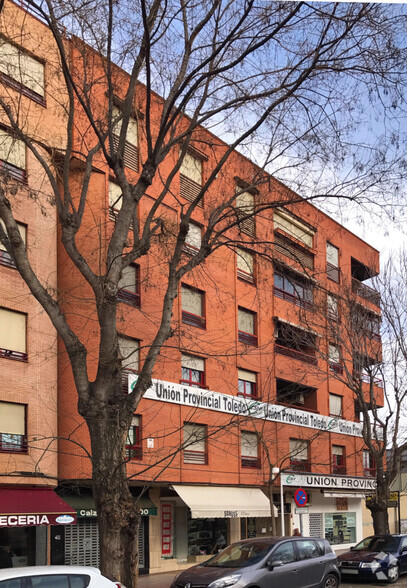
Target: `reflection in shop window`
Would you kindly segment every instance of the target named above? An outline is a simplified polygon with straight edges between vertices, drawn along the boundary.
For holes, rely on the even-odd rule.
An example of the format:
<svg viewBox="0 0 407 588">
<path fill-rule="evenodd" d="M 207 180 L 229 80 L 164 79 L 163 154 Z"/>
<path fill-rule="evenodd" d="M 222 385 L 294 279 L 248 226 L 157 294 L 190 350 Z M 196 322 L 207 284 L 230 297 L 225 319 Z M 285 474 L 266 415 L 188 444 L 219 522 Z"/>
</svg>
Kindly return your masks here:
<svg viewBox="0 0 407 588">
<path fill-rule="evenodd" d="M 325 538 L 333 545 L 348 543 L 356 543 L 356 513 L 337 514 L 325 513 Z"/>
<path fill-rule="evenodd" d="M 200 555 L 208 555 L 216 553 L 228 545 L 227 519 L 223 518 L 197 519 L 188 518 L 188 554 L 197 556 Z"/>
</svg>

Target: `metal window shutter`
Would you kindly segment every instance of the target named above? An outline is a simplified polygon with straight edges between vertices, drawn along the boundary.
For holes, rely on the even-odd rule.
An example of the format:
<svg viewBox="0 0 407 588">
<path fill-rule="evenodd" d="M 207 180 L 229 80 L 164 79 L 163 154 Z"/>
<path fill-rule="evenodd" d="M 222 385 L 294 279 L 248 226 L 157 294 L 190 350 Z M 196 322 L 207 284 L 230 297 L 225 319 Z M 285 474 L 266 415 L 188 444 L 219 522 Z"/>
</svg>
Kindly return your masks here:
<svg viewBox="0 0 407 588">
<path fill-rule="evenodd" d="M 65 565 L 78 565 L 99 567 L 99 533 L 96 519 L 78 519 L 77 525 L 67 525 L 65 528 Z"/>
<path fill-rule="evenodd" d="M 299 263 L 304 267 L 310 269 L 314 269 L 314 255 L 306 250 L 291 242 L 287 239 L 275 233 L 274 237 L 275 249 L 277 252 L 281 253 L 287 257 Z"/>
<path fill-rule="evenodd" d="M 322 514 L 320 513 L 310 513 L 309 516 L 309 536 L 314 537 L 323 537 Z"/>
</svg>

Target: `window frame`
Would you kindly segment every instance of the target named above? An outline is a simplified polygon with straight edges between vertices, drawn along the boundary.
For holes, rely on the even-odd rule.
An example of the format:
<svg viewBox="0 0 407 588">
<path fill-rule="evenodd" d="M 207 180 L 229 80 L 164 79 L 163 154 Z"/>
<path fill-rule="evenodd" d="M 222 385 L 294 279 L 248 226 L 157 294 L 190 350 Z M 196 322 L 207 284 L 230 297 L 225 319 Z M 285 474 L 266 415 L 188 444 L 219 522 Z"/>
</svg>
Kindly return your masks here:
<svg viewBox="0 0 407 588">
<path fill-rule="evenodd" d="M 188 149 L 185 154 L 180 166 L 179 172 L 180 178 L 180 196 L 190 202 L 194 202 L 196 198 L 199 194 L 202 188 L 204 169 L 203 162 L 205 157 L 199 157 L 195 151 Z M 187 169 L 187 165 L 184 166 L 185 157 L 190 157 L 200 164 L 200 181 L 198 182 L 187 174 L 182 172 Z M 197 206 L 202 207 L 203 205 L 203 200 L 202 197 Z"/>
<path fill-rule="evenodd" d="M 142 436 L 142 416 L 138 414 L 134 414 L 132 419 L 132 423 L 127 434 L 125 450 L 126 461 L 131 461 L 135 460 L 139 461 L 143 459 Z M 127 443 L 127 441 L 130 441 L 130 429 L 135 434 L 135 438 L 134 438 L 132 443 Z M 138 421 L 138 425 L 134 425 L 133 422 L 137 417 Z"/>
<path fill-rule="evenodd" d="M 306 472 L 311 472 L 310 446 L 310 441 L 305 439 L 291 438 L 290 436 L 289 441 L 290 469 L 291 471 Z M 307 458 L 305 459 L 298 458 L 299 451 L 295 452 L 292 458 L 291 443 L 292 442 L 304 444 L 304 448 L 300 451 L 304 451 L 306 447 L 307 454 Z"/>
<path fill-rule="evenodd" d="M 16 265 L 14 260 L 10 254 L 5 248 L 3 250 L 1 247 L 1 242 L 0 244 L 0 265 L 11 268 L 12 269 L 16 269 Z M 27 236 L 28 228 L 27 224 L 16 221 L 18 228 L 23 227 L 25 232 L 24 238 L 22 235 L 22 237 L 26 247 L 27 247 Z M 2 222 L 0 218 L 0 223 Z M 20 233 L 21 236 L 21 230 Z"/>
<path fill-rule="evenodd" d="M 330 416 L 343 418 L 343 396 L 329 392 L 329 414 Z M 341 407 L 340 406 L 340 411 L 338 414 L 334 413 L 331 409 L 331 397 L 336 397 L 334 398 L 340 399 L 340 403 Z"/>
<path fill-rule="evenodd" d="M 140 266 L 135 263 L 131 263 L 127 268 L 133 268 L 135 273 L 135 291 L 128 290 L 125 288 L 119 288 L 117 295 L 117 301 L 125 303 L 136 308 L 141 308 L 140 282 Z M 120 287 L 120 279 L 118 285 Z"/>
<path fill-rule="evenodd" d="M 236 248 L 236 265 L 237 277 L 238 279 L 247 283 L 255 284 L 256 278 L 255 272 L 256 268 L 255 259 L 255 253 L 246 249 L 240 248 Z M 244 261 L 244 257 L 241 253 L 251 255 L 252 261 L 252 273 L 248 272 L 243 269 L 239 267 L 239 259 Z"/>
<path fill-rule="evenodd" d="M 374 477 L 376 476 L 376 472 L 377 468 L 375 460 L 368 449 L 363 449 L 362 455 L 362 459 L 363 471 L 365 476 Z M 368 465 L 366 465 L 366 455 L 368 458 Z"/>
<path fill-rule="evenodd" d="M 257 328 L 258 330 L 257 321 L 257 313 L 255 312 L 240 306 L 238 306 L 238 311 L 237 315 L 238 323 L 238 341 L 245 344 L 254 346 L 258 346 L 258 335 Z M 239 326 L 239 312 L 242 312 L 253 317 L 253 333 L 251 333 L 241 330 Z"/>
<path fill-rule="evenodd" d="M 341 354 L 340 347 L 334 343 L 330 342 L 328 344 L 328 359 L 329 369 L 334 372 L 340 374 L 344 373 L 343 372 L 343 367 L 341 359 Z M 335 361 L 331 356 L 331 348 L 335 348 L 337 350 L 338 360 L 339 361 Z"/>
<path fill-rule="evenodd" d="M 120 355 L 122 356 L 122 374 L 126 376 L 130 373 L 139 373 L 140 369 L 140 340 L 129 336 L 119 332 L 118 337 L 118 342 Z M 123 358 L 122 352 L 122 348 L 120 346 L 120 340 L 124 340 L 136 342 L 138 346 L 137 351 L 137 368 L 131 368 L 127 366 L 123 365 L 123 361 L 126 361 L 126 358 Z M 131 354 L 134 355 L 134 352 Z M 127 389 L 126 392 L 127 394 Z"/>
<path fill-rule="evenodd" d="M 4 433 L 0 431 L 0 453 L 15 453 L 19 454 L 23 453 L 27 455 L 28 451 L 27 420 L 28 405 L 23 403 L 10 402 L 3 399 L 0 403 L 22 406 L 24 411 L 24 434 L 16 433 Z M 14 437 L 20 437 L 20 444 L 9 443 L 3 440 L 3 436 Z"/>
<path fill-rule="evenodd" d="M 28 313 L 21 312 L 16 310 L 5 307 L 0 307 L 0 310 L 3 310 L 20 315 L 23 315 L 25 318 L 25 352 L 10 349 L 6 348 L 0 348 L 0 358 L 10 359 L 15 361 L 28 362 L 28 336 L 27 338 L 28 330 Z"/>
<path fill-rule="evenodd" d="M 336 246 L 331 243 L 332 242 L 326 241 L 326 260 L 327 268 L 326 270 L 327 278 L 332 281 L 338 283 L 340 282 L 340 276 L 341 272 L 340 267 L 340 249 Z M 337 266 L 327 260 L 329 259 L 328 249 L 329 247 L 331 247 L 337 251 Z"/>
<path fill-rule="evenodd" d="M 185 429 L 185 425 L 190 426 L 202 429 L 202 438 L 199 440 L 203 442 L 204 449 L 203 451 L 193 450 L 183 447 L 182 451 L 183 455 L 183 464 L 194 465 L 208 465 L 209 460 L 208 457 L 208 424 L 195 423 L 190 421 L 183 421 L 183 445 L 185 442 L 184 437 Z"/>
<path fill-rule="evenodd" d="M 139 158 L 140 160 L 140 151 L 139 146 L 140 140 L 139 119 L 131 113 L 130 113 L 124 145 L 123 154 L 123 166 L 136 173 L 139 173 L 140 165 Z M 113 147 L 116 153 L 118 149 L 123 118 L 122 113 L 122 105 L 120 100 L 116 99 L 115 98 L 112 113 L 112 133 Z M 130 125 L 134 120 L 137 130 L 137 144 L 134 143 L 128 140 L 128 133 Z M 113 121 L 117 119 L 121 115 L 120 119 L 113 126 Z"/>
<path fill-rule="evenodd" d="M 332 470 L 332 474 L 341 475 L 346 475 L 346 447 L 341 445 L 333 444 L 331 446 L 331 456 Z M 334 453 L 334 448 L 339 448 L 342 450 L 342 454 Z"/>
<path fill-rule="evenodd" d="M 183 252 L 189 255 L 195 255 L 200 249 L 202 242 L 202 225 L 196 222 L 192 221 L 190 221 L 188 227 L 188 232 L 185 238 L 185 241 L 183 245 Z M 192 244 L 187 241 L 189 233 L 190 228 L 191 226 L 195 227 L 200 232 L 199 247 L 196 246 Z"/>
<path fill-rule="evenodd" d="M 282 299 L 293 303 L 303 308 L 310 310 L 314 309 L 314 296 L 313 287 L 309 284 L 305 284 L 306 280 L 303 282 L 283 273 L 283 271 L 279 269 L 275 269 L 273 279 L 273 291 L 275 296 Z M 276 286 L 276 278 L 278 275 L 283 281 L 283 288 Z M 288 282 L 293 286 L 293 293 L 286 289 L 285 283 Z M 304 295 L 306 291 L 310 293 L 309 300 Z M 299 289 L 302 288 L 303 295 L 299 296 Z"/>
<path fill-rule="evenodd" d="M 261 469 L 260 446 L 259 435 L 255 432 L 246 430 L 240 430 L 240 462 L 242 468 L 253 469 Z M 252 438 L 256 437 L 256 456 L 243 455 L 242 451 L 243 439 L 244 435 L 248 435 L 252 436 Z"/>
<path fill-rule="evenodd" d="M 246 370 L 242 368 L 238 368 L 238 391 L 237 395 L 244 398 L 251 399 L 258 399 L 258 388 L 257 384 L 258 378 L 258 374 L 249 370 Z M 243 375 L 242 372 L 245 372 L 249 374 L 253 374 L 255 380 L 253 381 L 239 377 L 239 375 Z M 251 392 L 246 392 L 246 384 L 252 390 Z M 240 385 L 241 381 L 243 385 L 243 391 L 240 390 Z"/>
<path fill-rule="evenodd" d="M 25 144 L 22 140 L 15 137 L 12 129 L 3 124 L 0 124 L 0 132 L 7 135 L 13 140 L 20 142 L 25 151 L 24 156 L 24 167 L 21 167 L 14 164 L 5 159 L 0 158 L 0 171 L 8 175 L 13 179 L 21 183 L 26 185 L 28 183 L 27 164 L 27 149 Z M 0 79 L 1 82 L 1 76 Z"/>
<path fill-rule="evenodd" d="M 46 61 L 43 59 L 35 55 L 25 48 L 19 45 L 3 35 L 0 35 L 1 40 L 16 48 L 19 53 L 27 56 L 43 66 L 43 84 L 44 94 L 42 95 L 27 86 L 13 77 L 4 72 L 0 71 L 0 81 L 4 84 L 17 91 L 34 102 L 45 108 L 46 106 Z"/>
<path fill-rule="evenodd" d="M 201 388 L 205 388 L 205 359 L 201 357 L 191 354 L 183 353 L 181 356 L 181 376 L 180 383 L 186 385 L 193 387 Z M 198 369 L 182 365 L 183 358 L 182 356 L 190 358 L 199 360 L 203 362 L 203 370 L 198 370 Z M 192 378 L 192 372 L 197 372 L 199 375 L 199 381 Z M 185 377 L 187 369 L 189 373 L 189 377 Z"/>
<path fill-rule="evenodd" d="M 181 283 L 181 313 L 182 323 L 192 326 L 204 329 L 206 328 L 206 299 L 205 292 L 199 289 L 184 283 Z M 188 289 L 188 290 L 199 295 L 201 299 L 201 315 L 195 314 L 182 308 L 183 302 L 183 296 L 182 289 Z"/>
</svg>

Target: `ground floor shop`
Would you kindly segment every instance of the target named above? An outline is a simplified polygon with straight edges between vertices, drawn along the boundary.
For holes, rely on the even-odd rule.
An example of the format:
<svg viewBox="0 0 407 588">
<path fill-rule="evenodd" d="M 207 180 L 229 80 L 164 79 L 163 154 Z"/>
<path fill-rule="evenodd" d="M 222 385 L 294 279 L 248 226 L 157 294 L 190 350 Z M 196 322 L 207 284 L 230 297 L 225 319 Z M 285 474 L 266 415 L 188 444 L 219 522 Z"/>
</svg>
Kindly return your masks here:
<svg viewBox="0 0 407 588">
<path fill-rule="evenodd" d="M 369 478 L 358 478 L 347 476 L 328 476 L 317 474 L 303 474 L 284 472 L 281 481 L 286 501 L 291 501 L 292 508 L 291 528 L 286 529 L 286 534 L 292 534 L 293 529 L 298 528 L 303 536 L 312 536 L 326 538 L 335 549 L 345 549 L 361 540 L 364 536 L 363 515 L 365 496 L 374 489 L 374 480 Z M 301 505 L 296 504 L 297 491 L 302 490 L 306 497 L 306 501 Z"/>
<path fill-rule="evenodd" d="M 8 487 L 0 487 L 0 548 L 5 549 L 11 555 L 13 566 L 45 565 L 50 563 L 50 555 L 51 527 L 62 530 L 76 524 L 76 512 L 50 488 L 30 487 Z"/>
</svg>

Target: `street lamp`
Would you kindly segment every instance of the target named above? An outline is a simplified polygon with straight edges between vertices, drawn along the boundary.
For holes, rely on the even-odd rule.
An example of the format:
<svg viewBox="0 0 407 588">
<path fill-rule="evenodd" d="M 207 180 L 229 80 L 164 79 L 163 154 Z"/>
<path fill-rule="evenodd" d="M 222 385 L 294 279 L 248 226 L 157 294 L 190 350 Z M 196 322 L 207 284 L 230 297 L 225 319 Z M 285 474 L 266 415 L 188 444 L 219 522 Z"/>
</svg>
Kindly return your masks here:
<svg viewBox="0 0 407 588">
<path fill-rule="evenodd" d="M 278 467 L 273 467 L 272 470 L 272 479 L 274 480 L 276 476 L 280 473 L 280 502 L 281 524 L 281 535 L 284 536 L 285 534 L 284 510 L 284 497 L 283 490 L 282 477 L 282 473 Z"/>
</svg>

